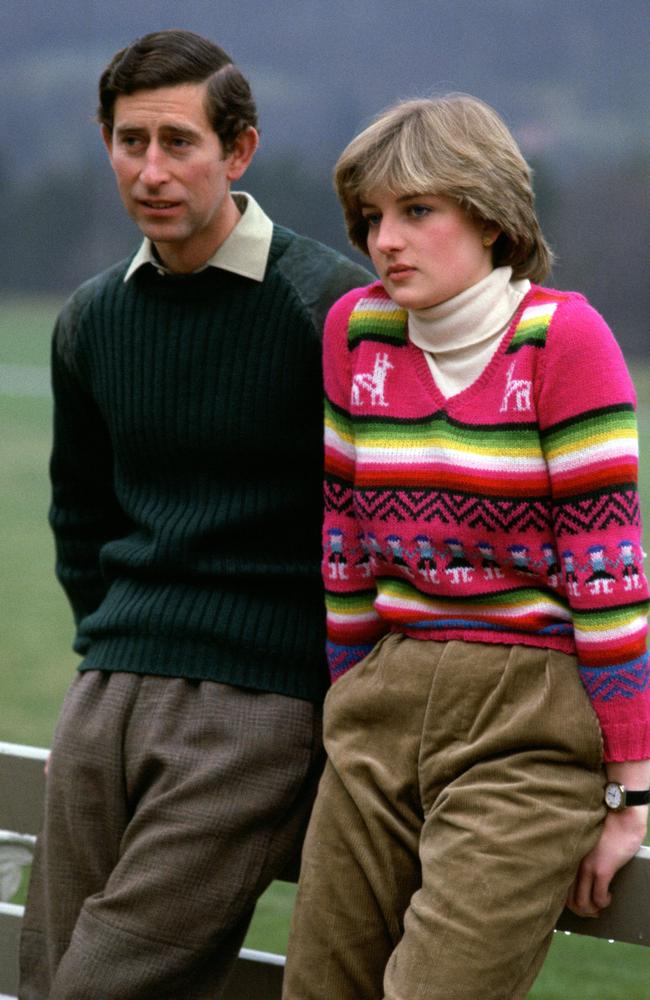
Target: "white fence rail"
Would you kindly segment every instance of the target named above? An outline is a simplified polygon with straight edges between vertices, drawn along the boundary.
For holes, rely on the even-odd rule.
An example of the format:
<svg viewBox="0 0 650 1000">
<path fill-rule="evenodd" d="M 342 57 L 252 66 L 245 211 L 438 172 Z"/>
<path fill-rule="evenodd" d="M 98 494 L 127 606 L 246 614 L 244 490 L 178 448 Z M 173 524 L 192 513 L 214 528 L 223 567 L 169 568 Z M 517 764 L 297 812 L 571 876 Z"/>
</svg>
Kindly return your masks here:
<svg viewBox="0 0 650 1000">
<path fill-rule="evenodd" d="M 49 752 L 45 749 L 0 742 L 0 1000 L 15 1000 L 17 988 L 17 966 L 18 946 L 23 908 L 10 901 L 20 884 L 23 868 L 30 863 L 35 836 L 40 824 L 45 781 L 43 764 Z M 596 920 L 583 920 L 565 910 L 558 923 L 558 929 L 610 940 L 616 940 L 650 947 L 650 847 L 642 847 L 636 856 L 615 878 L 613 905 Z M 243 948 L 225 995 L 225 1000 L 248 1000 L 252 997 L 280 1000 L 284 957 Z"/>
</svg>

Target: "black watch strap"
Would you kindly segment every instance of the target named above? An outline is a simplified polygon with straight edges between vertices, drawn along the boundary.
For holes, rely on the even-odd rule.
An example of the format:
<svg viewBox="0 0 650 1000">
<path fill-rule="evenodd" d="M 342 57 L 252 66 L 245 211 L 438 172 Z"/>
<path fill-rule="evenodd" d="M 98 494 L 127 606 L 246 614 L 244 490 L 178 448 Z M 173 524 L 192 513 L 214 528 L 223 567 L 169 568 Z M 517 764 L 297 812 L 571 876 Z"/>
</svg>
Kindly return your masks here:
<svg viewBox="0 0 650 1000">
<path fill-rule="evenodd" d="M 643 791 L 631 791 L 626 789 L 625 794 L 625 804 L 628 806 L 638 806 L 650 804 L 650 789 Z"/>
</svg>

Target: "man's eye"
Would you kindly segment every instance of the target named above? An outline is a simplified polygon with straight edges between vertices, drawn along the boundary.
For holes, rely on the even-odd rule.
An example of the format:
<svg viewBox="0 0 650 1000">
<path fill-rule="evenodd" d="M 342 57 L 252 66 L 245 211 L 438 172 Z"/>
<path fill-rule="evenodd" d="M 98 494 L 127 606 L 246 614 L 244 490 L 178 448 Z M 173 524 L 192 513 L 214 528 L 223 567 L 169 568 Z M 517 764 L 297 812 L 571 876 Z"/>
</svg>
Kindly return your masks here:
<svg viewBox="0 0 650 1000">
<path fill-rule="evenodd" d="M 180 137 L 174 137 L 169 140 L 169 145 L 174 149 L 182 149 L 186 148 L 191 144 L 186 138 Z"/>
<path fill-rule="evenodd" d="M 126 135 L 121 137 L 120 142 L 122 147 L 130 151 L 139 149 L 143 146 L 143 141 L 141 137 L 133 135 L 134 136 Z"/>
</svg>

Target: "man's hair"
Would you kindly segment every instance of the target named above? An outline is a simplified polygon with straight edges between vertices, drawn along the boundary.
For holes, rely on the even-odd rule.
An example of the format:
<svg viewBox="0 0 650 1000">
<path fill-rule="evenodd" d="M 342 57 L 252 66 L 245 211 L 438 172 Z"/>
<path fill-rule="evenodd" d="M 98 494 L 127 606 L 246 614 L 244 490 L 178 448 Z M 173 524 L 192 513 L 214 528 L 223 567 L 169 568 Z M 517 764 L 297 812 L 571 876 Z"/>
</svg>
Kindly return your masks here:
<svg viewBox="0 0 650 1000">
<path fill-rule="evenodd" d="M 211 125 L 218 136 L 226 153 L 230 151 L 237 136 L 248 127 L 257 125 L 257 111 L 249 83 L 224 50 L 206 38 L 187 30 L 171 29 L 145 35 L 115 54 L 100 78 L 99 91 L 98 121 L 112 132 L 114 121 L 114 106 L 118 97 L 141 91 L 187 83 L 206 83 L 206 112 Z"/>
<path fill-rule="evenodd" d="M 361 212 L 363 198 L 373 189 L 384 188 L 397 195 L 432 193 L 453 198 L 479 222 L 495 223 L 501 231 L 493 247 L 494 266 L 512 265 L 514 277 L 542 281 L 552 266 L 552 253 L 543 236 L 535 211 L 530 169 L 505 123 L 491 107 L 480 100 L 465 94 L 450 94 L 443 97 L 403 101 L 380 113 L 369 126 L 351 141 L 339 158 L 334 171 L 335 188 L 343 207 L 350 242 L 367 254 L 368 225 Z"/>
</svg>

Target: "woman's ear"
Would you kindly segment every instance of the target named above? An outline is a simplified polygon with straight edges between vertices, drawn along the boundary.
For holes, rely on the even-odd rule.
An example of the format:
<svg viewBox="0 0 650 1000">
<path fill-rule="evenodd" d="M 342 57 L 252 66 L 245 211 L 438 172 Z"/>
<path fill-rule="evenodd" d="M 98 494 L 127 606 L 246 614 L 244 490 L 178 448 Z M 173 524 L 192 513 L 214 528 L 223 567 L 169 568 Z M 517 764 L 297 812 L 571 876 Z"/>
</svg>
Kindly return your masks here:
<svg viewBox="0 0 650 1000">
<path fill-rule="evenodd" d="M 481 228 L 482 232 L 482 245 L 487 248 L 493 246 L 501 233 L 501 229 L 494 223 L 487 222 L 483 224 Z"/>
</svg>

